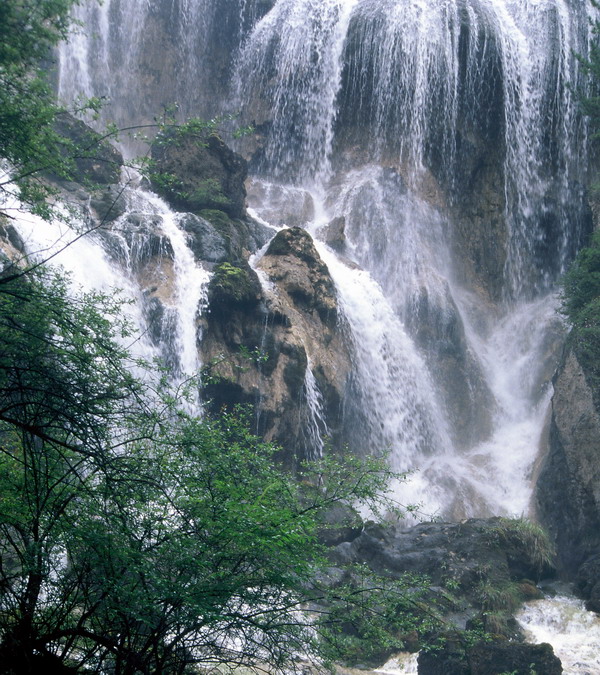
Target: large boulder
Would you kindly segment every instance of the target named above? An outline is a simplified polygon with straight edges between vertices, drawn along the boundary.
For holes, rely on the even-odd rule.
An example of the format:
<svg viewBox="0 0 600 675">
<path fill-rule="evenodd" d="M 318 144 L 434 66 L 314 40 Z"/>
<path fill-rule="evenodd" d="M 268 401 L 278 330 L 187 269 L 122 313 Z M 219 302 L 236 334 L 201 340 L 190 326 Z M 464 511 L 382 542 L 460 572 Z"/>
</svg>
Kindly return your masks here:
<svg viewBox="0 0 600 675">
<path fill-rule="evenodd" d="M 211 371 L 205 389 L 205 395 L 217 409 L 237 403 L 252 403 L 256 409 L 257 431 L 267 439 L 277 441 L 284 449 L 283 461 L 291 467 L 300 459 L 316 456 L 322 449 L 322 438 L 327 435 L 335 445 L 340 443 L 342 403 L 350 370 L 350 356 L 340 331 L 336 330 L 337 302 L 334 284 L 308 233 L 298 227 L 278 232 L 254 271 L 244 263 L 224 263 L 217 267 L 209 289 L 209 308 L 203 329 L 202 358 Z"/>
<path fill-rule="evenodd" d="M 418 659 L 418 675 L 498 675 L 504 673 L 514 675 L 529 675 L 533 672 L 545 675 L 561 675 L 563 671 L 560 659 L 556 657 L 551 646 L 547 643 L 535 645 L 514 643 L 503 641 L 466 646 L 450 639 L 440 650 L 421 652 Z"/>
<path fill-rule="evenodd" d="M 233 218 L 242 218 L 245 214 L 245 205 L 246 193 L 244 182 L 247 176 L 247 163 L 243 158 L 228 147 L 216 133 L 185 133 L 175 130 L 157 138 L 152 147 L 153 168 L 151 174 L 151 181 L 155 190 L 169 201 L 176 209 L 197 213 L 205 209 L 218 209 Z"/>
<path fill-rule="evenodd" d="M 344 531 L 337 531 L 338 543 L 328 551 L 332 568 L 341 570 L 348 564 L 368 567 L 378 575 L 398 580 L 408 577 L 413 585 L 425 584 L 426 592 L 414 606 L 416 614 L 424 604 L 428 613 L 438 618 L 438 633 L 432 623 L 431 633 L 425 637 L 430 647 L 419 655 L 419 673 L 429 675 L 494 675 L 515 670 L 524 675 L 529 675 L 529 670 L 519 670 L 534 662 L 540 673 L 555 674 L 563 671 L 549 646 L 524 645 L 521 630 L 513 615 L 522 602 L 542 597 L 534 581 L 553 573 L 547 540 L 538 528 L 525 521 L 499 518 L 469 520 L 459 523 L 422 523 L 408 530 L 390 523 L 383 525 L 367 522 L 360 533 L 349 528 L 346 541 L 339 541 Z M 484 630 L 493 641 L 474 642 L 473 637 Z M 475 630 L 467 638 L 464 629 Z M 410 650 L 417 650 L 419 645 L 407 646 Z M 382 661 L 391 654 L 381 653 Z"/>
</svg>

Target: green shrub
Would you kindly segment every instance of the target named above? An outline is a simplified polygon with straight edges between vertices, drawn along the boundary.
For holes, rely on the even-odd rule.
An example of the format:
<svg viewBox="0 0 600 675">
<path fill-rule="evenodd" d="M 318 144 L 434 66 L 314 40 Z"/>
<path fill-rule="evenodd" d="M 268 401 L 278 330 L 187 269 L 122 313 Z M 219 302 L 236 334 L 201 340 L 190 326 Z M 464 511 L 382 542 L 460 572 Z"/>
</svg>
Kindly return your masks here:
<svg viewBox="0 0 600 675">
<path fill-rule="evenodd" d="M 571 326 L 568 343 L 573 350 L 586 376 L 586 380 L 592 391 L 596 403 L 600 404 L 600 230 L 593 235 L 590 246 L 581 250 L 563 279 L 562 311 Z"/>
</svg>

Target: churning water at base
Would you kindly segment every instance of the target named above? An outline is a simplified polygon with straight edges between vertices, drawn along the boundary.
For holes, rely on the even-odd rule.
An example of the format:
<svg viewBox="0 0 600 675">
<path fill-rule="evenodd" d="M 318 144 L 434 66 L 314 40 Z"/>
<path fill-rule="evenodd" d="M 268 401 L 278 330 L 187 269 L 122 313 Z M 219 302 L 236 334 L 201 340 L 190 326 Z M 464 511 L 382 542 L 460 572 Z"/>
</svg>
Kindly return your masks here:
<svg viewBox="0 0 600 675">
<path fill-rule="evenodd" d="M 516 617 L 530 643 L 550 643 L 553 647 L 555 654 L 561 659 L 564 675 L 595 675 L 600 672 L 600 618 L 597 614 L 585 610 L 583 601 L 570 596 L 557 595 L 556 597 L 530 602 L 523 607 Z"/>
</svg>

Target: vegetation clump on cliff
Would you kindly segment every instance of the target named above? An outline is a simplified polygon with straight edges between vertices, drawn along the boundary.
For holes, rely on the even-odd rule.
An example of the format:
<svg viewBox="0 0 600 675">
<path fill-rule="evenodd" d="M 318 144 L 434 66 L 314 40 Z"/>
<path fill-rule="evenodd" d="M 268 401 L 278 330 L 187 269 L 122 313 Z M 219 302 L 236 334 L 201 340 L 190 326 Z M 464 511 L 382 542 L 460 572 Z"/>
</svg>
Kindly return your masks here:
<svg viewBox="0 0 600 675">
<path fill-rule="evenodd" d="M 592 390 L 596 404 L 600 407 L 600 232 L 595 232 L 589 246 L 581 250 L 563 280 L 563 300 L 562 309 L 572 328 L 568 339 L 585 373 L 588 384 Z"/>
</svg>

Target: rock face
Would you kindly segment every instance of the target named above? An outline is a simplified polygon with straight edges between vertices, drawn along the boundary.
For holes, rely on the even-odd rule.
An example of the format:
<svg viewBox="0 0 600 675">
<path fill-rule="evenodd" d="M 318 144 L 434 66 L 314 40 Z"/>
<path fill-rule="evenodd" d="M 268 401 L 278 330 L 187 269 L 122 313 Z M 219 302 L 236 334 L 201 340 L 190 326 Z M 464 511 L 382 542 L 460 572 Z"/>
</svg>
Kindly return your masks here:
<svg viewBox="0 0 600 675">
<path fill-rule="evenodd" d="M 206 394 L 216 408 L 234 403 L 253 403 L 256 409 L 257 431 L 267 439 L 279 441 L 286 449 L 285 461 L 292 466 L 297 458 L 312 457 L 320 451 L 318 436 L 327 432 L 334 441 L 340 434 L 342 403 L 350 366 L 350 356 L 337 329 L 337 302 L 334 285 L 307 232 L 297 227 L 278 232 L 256 268 L 264 281 L 260 284 L 257 274 L 245 264 L 218 266 L 209 289 L 209 311 L 202 342 L 203 362 L 213 364 L 211 381 L 206 388 Z"/>
<path fill-rule="evenodd" d="M 367 523 L 360 534 L 351 540 L 340 544 L 330 552 L 333 562 L 366 562 L 374 571 L 392 576 L 408 572 L 428 575 L 433 586 L 453 589 L 473 605 L 462 618 L 464 623 L 476 613 L 476 608 L 489 609 L 485 586 L 491 584 L 497 587 L 511 582 L 536 581 L 554 572 L 546 560 L 542 560 L 519 531 L 519 521 L 511 521 L 500 518 L 485 519 L 472 519 L 459 523 L 422 523 L 407 531 L 394 526 L 383 526 Z"/>
<path fill-rule="evenodd" d="M 563 671 L 560 659 L 554 655 L 551 645 L 545 643 L 537 645 L 515 644 L 504 642 L 476 645 L 468 648 L 456 643 L 448 642 L 440 652 L 422 652 L 418 659 L 418 675 L 497 675 L 501 673 L 513 673 L 517 675 L 528 675 L 532 672 L 548 675 L 561 675 Z"/>
<path fill-rule="evenodd" d="M 56 118 L 55 129 L 59 134 L 75 144 L 74 153 L 74 160 L 77 179 L 80 183 L 91 184 L 111 185 L 119 182 L 121 167 L 123 163 L 123 159 L 120 153 L 97 133 L 84 123 L 66 112 Z M 72 149 L 66 146 L 65 155 L 72 155 Z"/>
<path fill-rule="evenodd" d="M 554 392 L 549 432 L 549 448 L 540 471 L 536 492 L 536 500 L 539 517 L 553 535 L 557 544 L 560 567 L 566 575 L 572 576 L 580 569 L 581 588 L 588 598 L 595 597 L 595 608 L 599 597 L 600 565 L 591 565 L 590 558 L 600 552 L 600 415 L 594 404 L 591 390 L 586 382 L 585 375 L 573 352 L 568 349 L 554 380 Z"/>
<path fill-rule="evenodd" d="M 177 209 L 196 213 L 205 209 L 219 209 L 234 219 L 245 216 L 245 205 L 246 193 L 244 182 L 247 176 L 247 163 L 241 156 L 234 152 L 214 133 L 182 138 L 166 135 L 152 145 L 152 154 L 155 164 L 151 179 L 154 188 L 161 194 Z"/>
<path fill-rule="evenodd" d="M 538 555 L 540 542 L 521 521 L 493 518 L 469 520 L 459 523 L 422 523 L 407 531 L 391 524 L 386 526 L 365 523 L 362 531 L 348 530 L 346 539 L 330 549 L 330 558 L 334 566 L 350 563 L 366 564 L 373 571 L 386 577 L 400 578 L 406 573 L 427 576 L 429 589 L 427 605 L 444 618 L 445 632 L 429 636 L 430 641 L 439 642 L 442 649 L 422 652 L 419 657 L 419 675 L 495 675 L 499 673 L 516 671 L 528 675 L 531 663 L 537 672 L 551 675 L 562 673 L 562 667 L 549 645 L 525 645 L 518 625 L 512 615 L 521 602 L 542 597 L 534 582 L 553 572 L 547 561 Z M 460 631 L 465 629 L 482 628 L 494 637 L 493 642 L 466 642 Z"/>
</svg>

